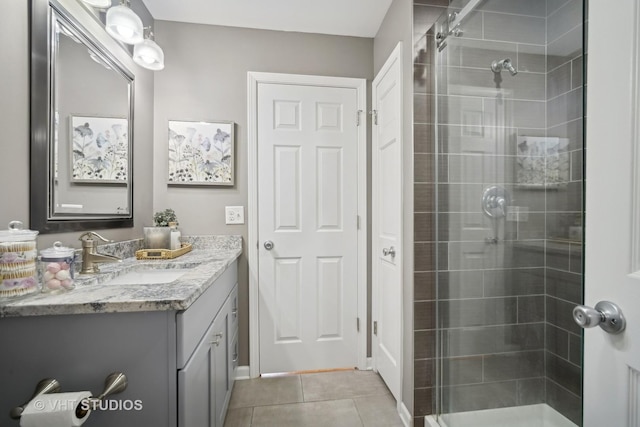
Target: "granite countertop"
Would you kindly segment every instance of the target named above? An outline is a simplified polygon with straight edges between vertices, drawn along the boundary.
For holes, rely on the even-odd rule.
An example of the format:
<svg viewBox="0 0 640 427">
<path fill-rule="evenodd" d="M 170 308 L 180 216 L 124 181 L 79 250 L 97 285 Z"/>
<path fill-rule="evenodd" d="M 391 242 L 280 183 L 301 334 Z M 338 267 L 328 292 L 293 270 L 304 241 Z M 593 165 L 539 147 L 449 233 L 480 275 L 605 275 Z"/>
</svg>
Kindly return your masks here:
<svg viewBox="0 0 640 427">
<path fill-rule="evenodd" d="M 38 293 L 0 301 L 0 317 L 9 317 L 53 315 L 153 311 L 176 311 L 185 310 L 201 295 L 207 290 L 242 253 L 241 236 L 198 236 L 184 239 L 195 246 L 192 251 L 175 259 L 169 260 L 138 260 L 134 257 L 125 257 L 121 263 L 106 263 L 100 265 L 100 273 L 89 275 L 76 274 L 75 289 L 64 293 Z M 159 269 L 189 269 L 185 274 L 173 282 L 157 284 L 103 284 L 123 274 Z M 97 251 L 101 253 L 118 252 L 131 255 L 132 249 L 127 250 L 119 246 L 115 250 Z"/>
</svg>

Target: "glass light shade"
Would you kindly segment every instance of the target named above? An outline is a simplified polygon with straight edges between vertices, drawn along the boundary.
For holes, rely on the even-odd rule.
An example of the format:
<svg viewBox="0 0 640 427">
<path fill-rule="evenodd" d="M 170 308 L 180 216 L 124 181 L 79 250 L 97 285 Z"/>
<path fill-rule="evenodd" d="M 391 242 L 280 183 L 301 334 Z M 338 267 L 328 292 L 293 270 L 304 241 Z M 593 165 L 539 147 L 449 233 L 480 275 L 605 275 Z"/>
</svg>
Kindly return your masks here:
<svg viewBox="0 0 640 427">
<path fill-rule="evenodd" d="M 139 65 L 150 70 L 162 70 L 164 67 L 164 54 L 161 48 L 151 39 L 148 38 L 134 46 L 133 57 L 134 61 Z"/>
<path fill-rule="evenodd" d="M 81 0 L 85 3 L 93 7 L 100 9 L 105 9 L 111 7 L 112 4 L 112 0 Z"/>
<path fill-rule="evenodd" d="M 118 5 L 108 9 L 106 16 L 106 29 L 109 34 L 116 39 L 128 44 L 135 44 L 143 41 L 143 24 L 139 16 L 128 7 L 123 5 Z"/>
</svg>

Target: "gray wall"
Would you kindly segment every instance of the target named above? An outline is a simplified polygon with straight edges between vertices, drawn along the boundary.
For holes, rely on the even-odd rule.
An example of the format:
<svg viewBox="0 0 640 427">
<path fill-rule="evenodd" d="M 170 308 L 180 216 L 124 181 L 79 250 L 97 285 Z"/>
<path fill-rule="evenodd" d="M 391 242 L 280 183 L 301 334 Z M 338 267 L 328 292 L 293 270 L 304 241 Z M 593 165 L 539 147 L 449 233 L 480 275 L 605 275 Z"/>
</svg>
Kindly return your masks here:
<svg viewBox="0 0 640 427">
<path fill-rule="evenodd" d="M 29 70 L 29 47 L 28 2 L 21 0 L 11 0 L 3 4 L 5 11 L 0 16 L 0 38 L 2 42 L 2 67 L 0 67 L 0 102 L 0 121 L 3 131 L 3 136 L 0 140 L 3 154 L 0 158 L 0 178 L 2 182 L 12 184 L 2 186 L 0 193 L 2 200 L 0 207 L 0 228 L 4 228 L 11 219 L 20 219 L 27 224 L 29 216 Z"/>
<path fill-rule="evenodd" d="M 247 71 L 324 75 L 372 79 L 373 61 L 373 44 L 372 39 L 188 24 L 157 20 L 155 28 L 156 40 L 164 49 L 166 68 L 155 76 L 155 130 L 153 163 L 154 199 L 154 210 L 173 208 L 177 213 L 183 234 L 241 234 L 247 244 L 247 225 L 224 225 L 224 206 L 244 206 L 246 222 L 247 192 Z M 235 173 L 236 185 L 231 188 L 167 186 L 167 138 L 168 120 L 228 120 L 236 122 Z M 239 258 L 239 299 L 240 303 L 239 336 L 240 365 L 249 365 L 248 297 L 248 269 L 246 255 Z M 150 217 L 146 225 L 152 224 Z"/>
<path fill-rule="evenodd" d="M 0 190 L 0 228 L 4 228 L 9 221 L 16 219 L 28 225 L 29 213 L 29 146 L 30 142 L 29 111 L 30 100 L 29 95 L 29 27 L 28 0 L 9 0 L 3 4 L 4 12 L 0 17 L 0 32 L 3 42 L 2 52 L 3 58 L 0 70 L 0 81 L 5 82 L 0 87 L 0 121 L 3 131 L 3 136 L 0 142 L 4 154 L 0 158 L 0 177 L 6 184 Z M 104 235 L 115 240 L 125 240 L 142 236 L 142 221 L 152 216 L 152 176 L 147 172 L 152 169 L 153 93 L 154 73 L 137 67 L 130 58 L 124 64 L 133 70 L 136 76 L 136 90 L 135 94 L 136 110 L 134 137 L 134 179 L 135 183 L 134 202 L 134 228 L 107 230 Z M 80 233 L 61 233 L 42 236 L 38 238 L 38 248 L 49 247 L 54 241 L 59 240 L 69 246 L 79 247 L 78 237 Z M 141 15 L 147 25 L 151 19 L 148 12 Z M 93 27 L 99 25 L 87 14 L 90 23 Z"/>
</svg>

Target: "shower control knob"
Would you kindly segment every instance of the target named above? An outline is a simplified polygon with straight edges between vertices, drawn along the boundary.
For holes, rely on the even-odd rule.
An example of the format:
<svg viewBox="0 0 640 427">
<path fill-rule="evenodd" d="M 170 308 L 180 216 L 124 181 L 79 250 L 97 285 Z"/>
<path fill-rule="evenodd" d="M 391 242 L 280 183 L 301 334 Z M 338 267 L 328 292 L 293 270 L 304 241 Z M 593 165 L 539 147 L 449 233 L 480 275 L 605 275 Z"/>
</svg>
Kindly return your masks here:
<svg viewBox="0 0 640 427">
<path fill-rule="evenodd" d="M 583 328 L 589 328 L 599 326 L 608 333 L 615 334 L 619 334 L 625 329 L 626 321 L 619 307 L 614 303 L 606 301 L 601 301 L 593 308 L 587 306 L 581 305 L 576 306 L 573 310 L 573 318 L 576 323 Z"/>
<path fill-rule="evenodd" d="M 507 208 L 510 204 L 511 200 L 509 192 L 503 187 L 497 185 L 493 185 L 485 189 L 482 195 L 481 201 L 481 205 L 485 214 L 491 218 L 497 219 L 506 217 L 507 213 Z"/>
</svg>

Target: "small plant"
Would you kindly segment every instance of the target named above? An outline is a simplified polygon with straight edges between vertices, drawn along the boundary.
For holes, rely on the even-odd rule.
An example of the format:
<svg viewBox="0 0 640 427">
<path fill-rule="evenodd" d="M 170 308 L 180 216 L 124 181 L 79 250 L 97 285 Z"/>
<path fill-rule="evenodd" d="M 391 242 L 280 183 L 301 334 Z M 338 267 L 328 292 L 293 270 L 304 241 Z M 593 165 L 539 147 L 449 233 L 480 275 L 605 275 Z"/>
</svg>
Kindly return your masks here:
<svg viewBox="0 0 640 427">
<path fill-rule="evenodd" d="M 176 214 L 174 210 L 169 208 L 162 211 L 156 212 L 153 217 L 155 225 L 159 227 L 168 227 L 170 222 L 171 223 L 175 222 L 178 226 L 178 222 Z"/>
</svg>

